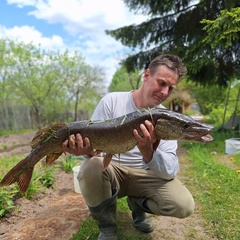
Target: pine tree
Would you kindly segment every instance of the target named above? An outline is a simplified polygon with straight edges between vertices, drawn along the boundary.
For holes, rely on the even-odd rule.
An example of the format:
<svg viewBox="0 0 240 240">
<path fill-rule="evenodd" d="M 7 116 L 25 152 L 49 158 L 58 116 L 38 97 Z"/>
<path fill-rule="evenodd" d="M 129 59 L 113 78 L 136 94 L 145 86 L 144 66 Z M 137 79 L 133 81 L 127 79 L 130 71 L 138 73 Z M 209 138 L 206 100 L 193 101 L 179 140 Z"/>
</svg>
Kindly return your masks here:
<svg viewBox="0 0 240 240">
<path fill-rule="evenodd" d="M 129 72 L 136 68 L 141 69 L 146 68 L 149 62 L 157 55 L 161 53 L 167 53 L 176 54 L 180 56 L 188 67 L 188 75 L 194 81 L 203 85 L 214 84 L 222 86 L 226 86 L 231 78 L 238 78 L 240 75 L 239 65 L 240 53 L 240 31 L 235 31 L 235 36 L 230 45 L 215 44 L 206 40 L 209 34 L 205 27 L 208 23 L 201 20 L 208 20 L 213 21 L 220 17 L 222 10 L 230 11 L 234 8 L 240 7 L 240 0 L 202 0 L 198 1 L 186 0 L 124 0 L 126 5 L 137 13 L 142 13 L 149 16 L 149 20 L 145 21 L 138 25 L 132 25 L 126 26 L 113 30 L 107 30 L 106 33 L 121 41 L 124 45 L 134 48 L 136 47 L 141 48 L 139 52 L 126 58 L 122 63 L 127 67 Z M 234 17 L 239 30 L 240 18 L 239 10 Z M 218 25 L 215 30 L 218 37 L 224 29 Z M 231 17 L 224 24 L 231 25 Z"/>
</svg>

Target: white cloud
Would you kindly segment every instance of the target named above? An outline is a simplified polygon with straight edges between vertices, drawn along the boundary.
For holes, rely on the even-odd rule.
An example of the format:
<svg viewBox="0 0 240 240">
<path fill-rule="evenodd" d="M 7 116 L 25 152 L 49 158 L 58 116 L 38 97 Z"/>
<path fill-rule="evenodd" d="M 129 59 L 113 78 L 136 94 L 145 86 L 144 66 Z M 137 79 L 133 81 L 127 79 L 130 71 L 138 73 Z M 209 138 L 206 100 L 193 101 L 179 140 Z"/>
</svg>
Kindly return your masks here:
<svg viewBox="0 0 240 240">
<path fill-rule="evenodd" d="M 7 38 L 27 43 L 34 43 L 38 46 L 40 44 L 42 48 L 47 48 L 54 49 L 62 48 L 64 45 L 63 40 L 60 36 L 54 35 L 53 36 L 49 38 L 42 36 L 42 34 L 33 27 L 27 26 L 22 26 L 20 27 L 16 26 L 12 28 L 7 29 L 6 27 L 0 25 L 0 37 L 3 38 Z"/>
<path fill-rule="evenodd" d="M 41 45 L 47 48 L 67 48 L 70 50 L 77 50 L 85 57 L 89 64 L 103 66 L 107 72 L 108 84 L 110 81 L 112 76 L 116 70 L 120 59 L 121 52 L 128 49 L 111 37 L 106 35 L 104 31 L 107 29 L 114 29 L 134 23 L 139 23 L 145 20 L 146 16 L 137 16 L 129 12 L 122 0 L 37 0 L 6 0 L 10 4 L 16 4 L 18 7 L 31 6 L 35 9 L 28 13 L 38 19 L 43 20 L 50 24 L 61 24 L 69 35 L 70 43 L 68 42 L 68 46 L 65 46 L 64 39 L 56 34 L 48 38 L 43 36 L 43 34 L 33 27 L 27 26 L 17 26 L 11 29 L 5 29 L 5 34 L 8 35 L 14 36 L 24 41 L 41 42 Z"/>
<path fill-rule="evenodd" d="M 21 8 L 25 6 L 33 6 L 39 1 L 37 0 L 7 0 L 7 3 L 10 4 L 15 4 L 19 7 Z"/>
<path fill-rule="evenodd" d="M 137 23 L 142 22 L 145 18 L 145 16 L 139 15 L 138 16 L 131 13 L 129 11 L 122 0 L 100 0 L 102 1 L 94 0 L 6 0 L 10 4 L 16 4 L 20 7 L 27 6 L 31 6 L 36 8 L 36 10 L 29 12 L 30 15 L 34 15 L 36 18 L 45 20 L 51 23 L 62 23 L 65 27 L 69 24 L 73 24 L 83 25 L 89 28 L 103 25 L 106 26 L 119 27 L 126 24 Z"/>
<path fill-rule="evenodd" d="M 35 6 L 36 10 L 30 12 L 29 14 L 34 16 L 39 19 L 43 19 L 52 24 L 57 23 L 61 23 L 66 30 L 71 34 L 84 33 L 99 34 L 100 32 L 103 34 L 105 29 L 111 29 L 135 22 L 139 22 L 146 18 L 143 16 L 137 16 L 130 13 L 126 8 L 122 0 L 101 0 L 100 2 L 97 0 L 81 0 L 83 1 L 75 0 L 50 0 L 46 1 L 37 1 Z"/>
</svg>

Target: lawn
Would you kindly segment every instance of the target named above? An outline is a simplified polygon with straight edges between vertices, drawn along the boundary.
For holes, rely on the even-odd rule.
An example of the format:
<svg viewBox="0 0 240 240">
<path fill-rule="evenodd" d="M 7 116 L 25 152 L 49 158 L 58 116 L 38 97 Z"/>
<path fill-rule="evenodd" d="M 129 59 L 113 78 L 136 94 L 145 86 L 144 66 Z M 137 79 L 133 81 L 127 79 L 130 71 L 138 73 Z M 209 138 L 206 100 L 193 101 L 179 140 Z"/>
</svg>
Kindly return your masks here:
<svg viewBox="0 0 240 240">
<path fill-rule="evenodd" d="M 225 149 L 225 139 L 229 136 L 224 133 L 214 133 L 215 141 L 204 146 L 196 144 L 190 144 L 186 147 L 189 149 L 188 154 L 191 164 L 187 172 L 188 185 L 191 186 L 195 199 L 199 202 L 202 207 L 202 214 L 205 219 L 206 223 L 212 227 L 213 234 L 216 239 L 229 239 L 234 240 L 240 239 L 240 233 L 239 229 L 240 223 L 240 210 L 239 206 L 240 198 L 240 176 L 239 172 L 240 168 L 240 154 L 234 155 L 225 155 L 224 151 Z"/>
</svg>

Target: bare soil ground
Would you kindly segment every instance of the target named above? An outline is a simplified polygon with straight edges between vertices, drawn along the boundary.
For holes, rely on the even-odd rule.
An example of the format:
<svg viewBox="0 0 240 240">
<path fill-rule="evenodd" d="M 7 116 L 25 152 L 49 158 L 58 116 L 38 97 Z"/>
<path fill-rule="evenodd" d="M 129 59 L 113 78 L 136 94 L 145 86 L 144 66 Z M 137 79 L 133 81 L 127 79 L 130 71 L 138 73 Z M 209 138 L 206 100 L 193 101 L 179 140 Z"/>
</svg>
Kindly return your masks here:
<svg viewBox="0 0 240 240">
<path fill-rule="evenodd" d="M 17 210 L 1 219 L 0 220 L 0 239 L 5 240 L 67 240 L 71 238 L 72 234 L 76 233 L 84 222 L 89 216 L 89 212 L 81 194 L 74 193 L 73 174 L 68 174 L 61 170 L 57 174 L 55 189 L 47 189 L 45 194 L 41 194 L 31 201 L 24 198 L 20 198 L 16 200 Z M 215 239 L 208 235 L 204 221 L 201 217 L 201 210 L 197 204 L 194 214 L 188 218 L 184 219 L 179 219 L 168 217 L 161 217 L 151 216 L 155 227 L 154 231 L 150 235 L 153 240 L 164 240 Z M 9 156 L 22 153 L 28 154 L 30 150 L 30 142 L 34 133 L 26 133 L 28 134 L 11 135 L 0 137 L 0 157 Z M 185 157 L 185 153 L 184 149 L 179 149 L 179 155 L 182 169 L 178 177 L 184 182 L 184 178 L 182 171 L 187 167 L 188 163 Z M 129 216 L 129 224 L 132 224 Z"/>
</svg>

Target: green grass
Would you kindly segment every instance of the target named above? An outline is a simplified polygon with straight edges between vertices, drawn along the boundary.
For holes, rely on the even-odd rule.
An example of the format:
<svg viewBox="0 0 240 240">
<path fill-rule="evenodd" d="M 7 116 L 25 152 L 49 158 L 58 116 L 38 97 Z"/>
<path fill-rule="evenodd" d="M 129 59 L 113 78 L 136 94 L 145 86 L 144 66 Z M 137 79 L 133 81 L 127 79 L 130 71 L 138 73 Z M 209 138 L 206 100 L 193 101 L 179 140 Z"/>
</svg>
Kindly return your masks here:
<svg viewBox="0 0 240 240">
<path fill-rule="evenodd" d="M 0 187 L 0 217 L 2 217 L 10 211 L 15 207 L 14 203 L 14 199 L 20 197 L 24 197 L 28 199 L 33 199 L 38 194 L 44 192 L 48 188 L 55 188 L 55 174 L 58 168 L 62 168 L 66 173 L 72 172 L 72 168 L 82 159 L 78 157 L 70 156 L 66 158 L 61 158 L 61 162 L 58 164 L 54 164 L 50 166 L 43 165 L 41 161 L 35 165 L 32 177 L 30 183 L 26 192 L 22 196 L 19 190 L 17 183 L 15 183 L 9 186 Z M 27 155 L 15 155 L 11 157 L 4 157 L 0 158 L 0 181 L 4 177 L 6 173 Z"/>
<path fill-rule="evenodd" d="M 72 155 L 68 155 L 66 158 L 61 160 L 61 165 L 60 165 L 63 170 L 67 173 L 70 173 L 74 171 L 72 170 L 74 166 L 76 166 L 79 161 L 84 159 L 82 158 L 80 158 L 76 156 Z"/>
<path fill-rule="evenodd" d="M 31 132 L 34 130 L 30 129 L 25 129 L 14 131 L 16 130 L 8 130 L 6 131 L 2 129 L 1 131 L 0 129 L 0 137 L 3 136 L 9 135 L 12 134 L 21 134 Z"/>
<path fill-rule="evenodd" d="M 9 186 L 0 187 L 0 217 L 2 217 L 6 214 L 11 210 L 15 208 L 14 199 L 19 197 L 24 197 L 28 199 L 32 199 L 37 193 L 44 192 L 46 188 L 50 188 L 50 187 L 54 188 L 55 173 L 58 166 L 57 165 L 49 166 L 51 167 L 42 166 L 40 161 L 36 166 L 33 171 L 33 175 L 28 188 L 24 195 L 22 196 L 16 183 Z M 4 157 L 0 158 L 0 181 L 10 169 L 25 157 L 25 155 L 17 155 L 10 157 Z"/>
<path fill-rule="evenodd" d="M 152 239 L 148 234 L 142 233 L 138 231 L 134 228 L 130 210 L 129 209 L 126 202 L 126 197 L 123 198 L 119 199 L 118 198 L 117 207 L 117 220 L 118 232 L 117 232 L 119 240 L 148 240 Z M 97 239 L 97 238 L 99 234 L 99 230 L 97 224 L 97 222 L 90 216 L 81 226 L 79 231 L 75 234 L 72 236 L 71 240 L 87 240 L 85 239 L 93 240 Z"/>
<path fill-rule="evenodd" d="M 240 233 L 239 229 L 240 223 L 240 210 L 239 206 L 240 198 L 240 176 L 237 172 L 240 166 L 240 154 L 232 156 L 228 156 L 227 160 L 234 161 L 236 167 L 232 168 L 228 167 L 228 164 L 221 163 L 220 158 L 224 155 L 225 145 L 225 140 L 229 137 L 223 133 L 215 133 L 215 141 L 206 145 L 192 144 L 188 144 L 188 156 L 191 162 L 191 166 L 187 169 L 186 174 L 188 179 L 187 184 L 192 190 L 195 199 L 201 206 L 203 216 L 208 226 L 211 226 L 214 236 L 218 239 L 229 239 L 234 240 L 240 239 Z M 217 155 L 210 154 L 215 151 Z"/>
<path fill-rule="evenodd" d="M 14 203 L 13 198 L 16 192 L 17 191 L 9 191 L 2 189 L 0 191 L 0 217 L 2 217 L 11 210 L 15 208 L 15 207 Z"/>
</svg>

